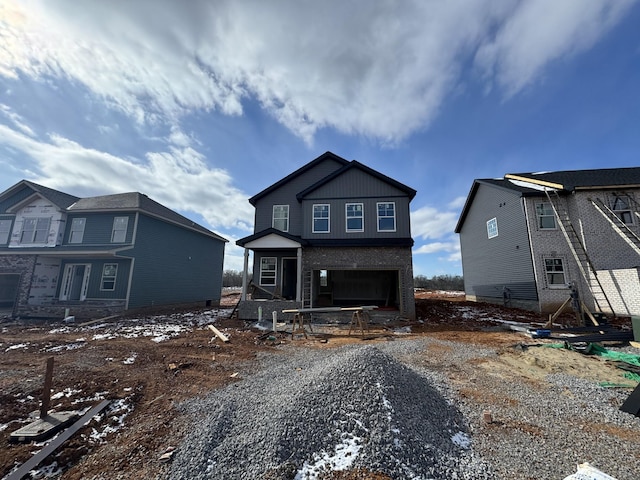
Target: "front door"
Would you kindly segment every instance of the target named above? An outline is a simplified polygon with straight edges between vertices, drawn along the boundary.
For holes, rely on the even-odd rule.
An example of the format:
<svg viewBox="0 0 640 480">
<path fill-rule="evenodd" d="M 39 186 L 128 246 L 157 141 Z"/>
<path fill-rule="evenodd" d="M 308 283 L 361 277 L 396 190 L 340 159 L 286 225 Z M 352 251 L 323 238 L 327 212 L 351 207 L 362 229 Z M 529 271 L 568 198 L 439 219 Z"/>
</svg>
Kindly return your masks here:
<svg viewBox="0 0 640 480">
<path fill-rule="evenodd" d="M 68 264 L 65 268 L 60 295 L 60 300 L 79 301 L 84 301 L 86 297 L 91 267 L 91 264 Z"/>
<path fill-rule="evenodd" d="M 296 300 L 297 274 L 297 258 L 282 258 L 282 295 L 285 299 L 292 300 Z"/>
</svg>

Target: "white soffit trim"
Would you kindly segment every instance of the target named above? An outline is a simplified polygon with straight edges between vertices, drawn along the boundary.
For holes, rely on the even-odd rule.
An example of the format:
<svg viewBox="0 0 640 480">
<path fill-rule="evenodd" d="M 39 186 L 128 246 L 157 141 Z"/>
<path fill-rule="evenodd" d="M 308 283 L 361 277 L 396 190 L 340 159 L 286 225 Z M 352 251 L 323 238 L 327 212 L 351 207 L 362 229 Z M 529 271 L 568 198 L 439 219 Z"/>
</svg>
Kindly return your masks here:
<svg viewBox="0 0 640 480">
<path fill-rule="evenodd" d="M 250 249 L 265 249 L 274 248 L 272 249 L 281 248 L 297 248 L 301 246 L 300 243 L 290 239 L 282 237 L 276 234 L 270 234 L 259 239 L 246 243 L 243 247 Z"/>
</svg>

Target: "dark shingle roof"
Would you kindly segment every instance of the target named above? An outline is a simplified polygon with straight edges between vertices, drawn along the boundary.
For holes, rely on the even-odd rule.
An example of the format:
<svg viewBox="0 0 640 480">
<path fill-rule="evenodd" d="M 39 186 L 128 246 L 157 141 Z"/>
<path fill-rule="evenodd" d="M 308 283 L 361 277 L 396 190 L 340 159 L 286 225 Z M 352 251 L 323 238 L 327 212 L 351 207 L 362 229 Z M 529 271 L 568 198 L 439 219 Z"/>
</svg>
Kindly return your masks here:
<svg viewBox="0 0 640 480">
<path fill-rule="evenodd" d="M 562 189 L 568 191 L 593 188 L 605 188 L 609 187 L 613 188 L 632 187 L 640 186 L 640 167 L 629 167 L 625 168 L 592 169 L 531 173 L 507 174 L 504 178 L 522 178 L 541 185 L 545 183 L 556 184 Z"/>
</svg>

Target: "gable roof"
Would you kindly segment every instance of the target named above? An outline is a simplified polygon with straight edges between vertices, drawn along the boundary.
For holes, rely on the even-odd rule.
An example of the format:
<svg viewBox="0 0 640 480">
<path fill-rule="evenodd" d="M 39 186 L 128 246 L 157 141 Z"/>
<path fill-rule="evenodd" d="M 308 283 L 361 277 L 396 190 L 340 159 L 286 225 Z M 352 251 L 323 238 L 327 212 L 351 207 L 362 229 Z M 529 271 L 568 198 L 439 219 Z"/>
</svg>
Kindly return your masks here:
<svg viewBox="0 0 640 480">
<path fill-rule="evenodd" d="M 250 203 L 255 206 L 258 200 L 268 194 L 276 190 L 287 183 L 303 174 L 325 160 L 330 159 L 342 164 L 343 166 L 349 164 L 349 161 L 328 151 L 318 157 L 265 189 L 255 195 L 249 199 Z"/>
<path fill-rule="evenodd" d="M 501 179 L 475 179 L 471 188 L 454 231 L 459 233 L 478 189 L 482 184 L 511 191 L 522 197 L 535 196 L 545 196 L 544 189 L 546 188 L 569 192 L 580 190 L 624 188 L 640 188 L 640 167 L 574 170 L 548 172 L 507 174 Z"/>
<path fill-rule="evenodd" d="M 296 197 L 299 201 L 307 195 L 350 170 L 357 169 L 366 173 L 404 192 L 409 196 L 410 200 L 414 198 L 417 192 L 413 189 L 367 166 L 355 160 L 352 160 L 339 169 L 335 171 L 309 187 L 297 194 Z"/>
<path fill-rule="evenodd" d="M 291 240 L 298 243 L 304 247 L 310 243 L 306 240 L 302 239 L 301 237 L 290 234 L 290 233 L 281 231 L 271 227 L 246 237 L 237 240 L 236 244 L 242 247 L 251 242 L 266 237 L 270 235 L 276 235 L 286 239 Z"/>
<path fill-rule="evenodd" d="M 181 226 L 218 239 L 227 243 L 227 240 L 202 226 L 153 200 L 141 193 L 135 192 L 82 198 L 70 195 L 26 180 L 23 180 L 0 194 L 0 201 L 9 197 L 25 187 L 32 189 L 36 193 L 48 199 L 62 210 L 71 213 L 109 211 L 139 211 L 149 215 Z"/>
<path fill-rule="evenodd" d="M 31 190 L 33 194 L 37 194 L 46 199 L 59 208 L 63 210 L 67 208 L 79 199 L 78 197 L 43 186 L 27 180 L 22 180 L 0 194 L 0 203 L 21 191 L 26 189 Z M 23 199 L 31 197 L 31 194 L 26 197 L 23 197 Z"/>
</svg>

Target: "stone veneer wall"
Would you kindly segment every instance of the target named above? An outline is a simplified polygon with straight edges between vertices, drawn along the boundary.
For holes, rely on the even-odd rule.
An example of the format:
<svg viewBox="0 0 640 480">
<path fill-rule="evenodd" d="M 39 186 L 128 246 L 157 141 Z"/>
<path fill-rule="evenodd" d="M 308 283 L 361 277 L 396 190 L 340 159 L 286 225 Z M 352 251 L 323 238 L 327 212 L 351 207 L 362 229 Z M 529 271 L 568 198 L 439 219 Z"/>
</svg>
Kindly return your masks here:
<svg viewBox="0 0 640 480">
<path fill-rule="evenodd" d="M 303 250 L 302 266 L 304 272 L 323 269 L 344 270 L 354 269 L 365 270 L 399 270 L 400 308 L 401 315 L 411 320 L 416 319 L 415 305 L 411 247 L 308 247 Z"/>
<path fill-rule="evenodd" d="M 18 306 L 27 304 L 29 295 L 32 277 L 35 267 L 37 257 L 34 255 L 12 255 L 8 256 L 0 256 L 0 273 L 7 274 L 17 274 L 21 275 L 20 277 L 17 295 L 13 310 L 14 316 L 18 314 Z"/>
<path fill-rule="evenodd" d="M 283 314 L 281 310 L 301 308 L 301 302 L 282 300 L 246 300 L 239 302 L 237 310 L 238 319 L 245 320 L 257 321 L 259 315 L 258 310 L 262 307 L 262 320 L 268 322 L 272 322 L 272 312 L 276 310 L 278 321 L 292 321 L 294 314 Z"/>
</svg>

